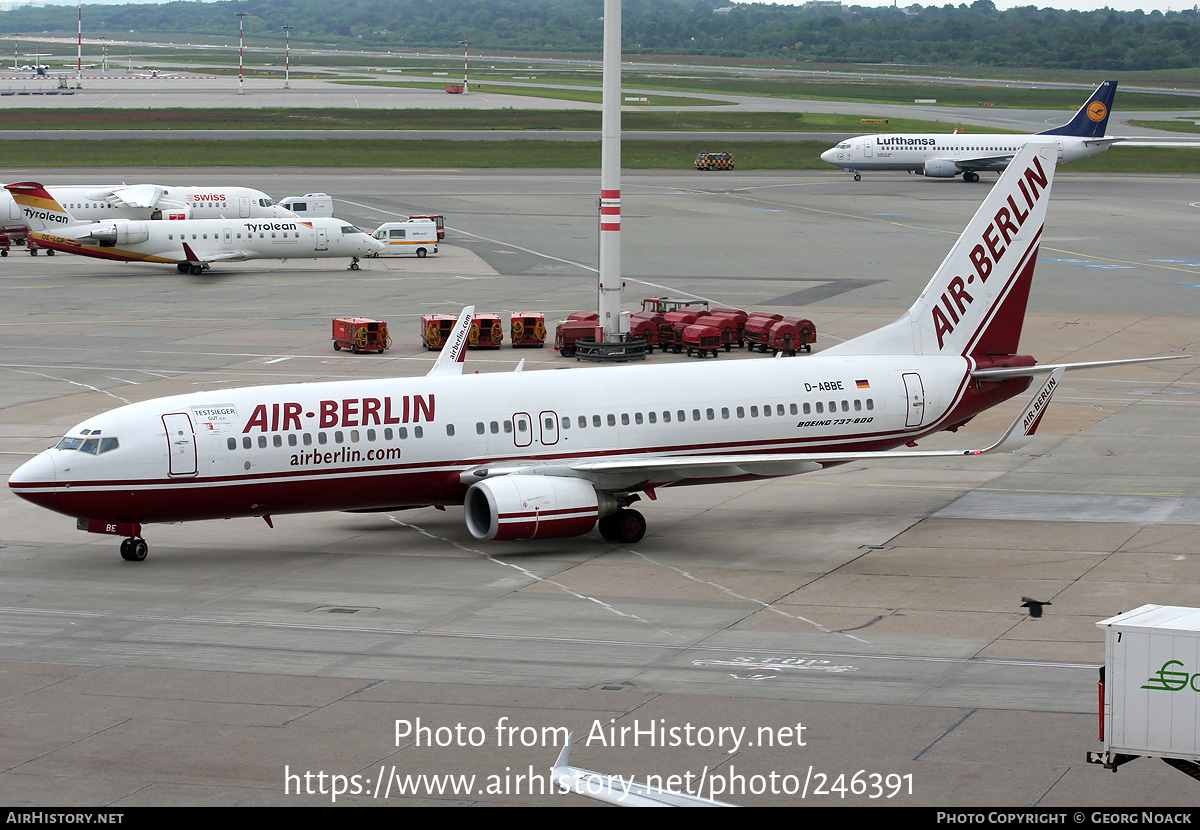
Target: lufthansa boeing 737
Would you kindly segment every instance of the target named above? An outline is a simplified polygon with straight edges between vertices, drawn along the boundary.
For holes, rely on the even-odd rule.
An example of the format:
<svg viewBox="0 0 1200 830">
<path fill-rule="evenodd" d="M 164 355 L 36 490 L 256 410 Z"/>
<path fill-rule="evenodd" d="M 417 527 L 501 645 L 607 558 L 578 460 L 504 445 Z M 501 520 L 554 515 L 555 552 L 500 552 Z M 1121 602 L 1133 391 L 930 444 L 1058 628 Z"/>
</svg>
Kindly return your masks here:
<svg viewBox="0 0 1200 830">
<path fill-rule="evenodd" d="M 1191 138 L 1177 140 L 1106 136 L 1106 130 L 1117 86 L 1117 81 L 1104 81 L 1066 125 L 1036 134 L 880 134 L 859 136 L 842 142 L 822 153 L 821 159 L 854 174 L 855 181 L 861 180 L 861 171 L 906 171 L 930 177 L 949 178 L 961 175 L 965 182 L 977 182 L 981 171 L 1003 171 L 1019 150 L 1031 142 L 1052 142 L 1057 149 L 1057 162 L 1063 163 L 1082 159 L 1107 150 L 1115 143 L 1132 146 L 1171 147 L 1200 147 L 1200 143 Z"/>
<path fill-rule="evenodd" d="M 1017 350 L 1057 160 L 1056 147 L 1032 144 L 1020 149 L 915 303 L 894 323 L 804 359 L 742 360 L 727 364 L 652 365 L 484 374 L 464 373 L 461 359 L 474 309 L 464 310 L 431 371 L 424 377 L 305 383 L 197 392 L 135 403 L 86 419 L 11 475 L 8 486 L 22 499 L 76 519 L 80 530 L 123 536 L 122 557 L 138 562 L 148 555 L 142 527 L 148 523 L 251 517 L 322 511 L 373 512 L 464 503 L 466 527 L 477 540 L 509 540 L 580 536 L 597 527 L 604 538 L 629 545 L 643 538 L 647 522 L 631 505 L 663 487 L 792 475 L 844 463 L 901 458 L 958 457 L 1019 448 L 1033 435 L 1065 371 L 1171 357 L 1042 366 Z M 1002 439 L 983 449 L 890 452 L 936 432 L 957 429 L 980 413 L 1023 392 L 1037 375 L 1045 378 Z"/>
</svg>

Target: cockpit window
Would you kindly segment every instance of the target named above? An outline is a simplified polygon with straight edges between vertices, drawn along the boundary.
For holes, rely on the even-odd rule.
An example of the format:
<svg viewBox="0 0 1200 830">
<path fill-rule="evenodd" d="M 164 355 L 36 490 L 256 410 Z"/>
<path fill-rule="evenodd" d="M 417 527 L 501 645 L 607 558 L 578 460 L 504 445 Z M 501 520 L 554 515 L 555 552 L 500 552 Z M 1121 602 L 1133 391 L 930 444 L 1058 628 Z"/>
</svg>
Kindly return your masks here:
<svg viewBox="0 0 1200 830">
<path fill-rule="evenodd" d="M 358 228 L 351 225 L 343 225 L 340 231 L 344 234 L 352 234 L 365 233 Z"/>
<path fill-rule="evenodd" d="M 260 198 L 258 201 L 261 207 L 270 207 L 274 205 L 273 199 L 265 198 Z"/>
<path fill-rule="evenodd" d="M 98 437 L 100 430 L 91 431 L 91 437 L 86 438 L 69 436 L 65 437 L 56 445 L 56 450 L 79 451 L 94 455 L 102 454 L 117 449 L 120 445 L 117 437 Z"/>
</svg>

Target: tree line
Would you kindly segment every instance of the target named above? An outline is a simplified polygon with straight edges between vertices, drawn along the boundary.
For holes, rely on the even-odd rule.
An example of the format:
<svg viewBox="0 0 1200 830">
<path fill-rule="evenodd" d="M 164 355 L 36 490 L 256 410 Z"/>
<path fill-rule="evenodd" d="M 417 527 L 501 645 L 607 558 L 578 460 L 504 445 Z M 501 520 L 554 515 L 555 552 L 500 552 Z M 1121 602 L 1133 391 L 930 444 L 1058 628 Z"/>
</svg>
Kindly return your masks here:
<svg viewBox="0 0 1200 830">
<path fill-rule="evenodd" d="M 1140 70 L 1191 68 L 1200 63 L 1200 9 L 1172 12 L 1068 11 L 1030 6 L 1000 12 L 991 1 L 896 8 L 797 6 L 700 0 L 625 0 L 623 4 L 623 50 L 628 55 L 777 59 L 829 63 L 903 63 L 932 65 Z M 237 12 L 244 12 L 245 33 L 256 41 L 283 39 L 282 26 L 291 26 L 292 42 L 319 42 L 376 49 L 451 48 L 468 39 L 473 50 L 598 55 L 602 42 L 603 0 L 225 0 L 221 2 L 172 2 L 158 5 L 84 6 L 87 32 L 116 36 L 201 35 L 227 38 L 237 33 Z M 77 23 L 74 7 L 23 7 L 0 13 L 0 31 L 73 34 Z"/>
</svg>

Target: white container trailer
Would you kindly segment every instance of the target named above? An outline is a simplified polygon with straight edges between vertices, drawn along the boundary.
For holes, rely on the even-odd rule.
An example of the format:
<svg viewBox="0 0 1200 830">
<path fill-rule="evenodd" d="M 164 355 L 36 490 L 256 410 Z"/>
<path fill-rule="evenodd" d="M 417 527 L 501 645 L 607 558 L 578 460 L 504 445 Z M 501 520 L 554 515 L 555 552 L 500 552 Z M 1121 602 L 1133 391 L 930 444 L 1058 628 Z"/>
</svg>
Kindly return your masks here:
<svg viewBox="0 0 1200 830">
<path fill-rule="evenodd" d="M 1200 778 L 1200 608 L 1147 605 L 1096 623 L 1106 634 L 1106 655 L 1100 683 L 1101 752 L 1089 752 L 1087 760 L 1115 771 L 1117 767 L 1140 756 L 1158 757 L 1194 777 Z"/>
</svg>

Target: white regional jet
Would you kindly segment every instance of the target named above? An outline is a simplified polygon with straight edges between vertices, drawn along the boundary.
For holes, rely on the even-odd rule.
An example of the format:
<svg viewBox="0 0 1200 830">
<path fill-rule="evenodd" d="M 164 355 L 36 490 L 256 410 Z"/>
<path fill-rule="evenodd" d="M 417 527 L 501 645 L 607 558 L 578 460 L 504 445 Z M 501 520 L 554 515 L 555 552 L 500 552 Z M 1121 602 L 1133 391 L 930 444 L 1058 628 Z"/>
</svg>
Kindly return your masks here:
<svg viewBox="0 0 1200 830">
<path fill-rule="evenodd" d="M 351 257 L 351 269 L 358 270 L 358 257 L 380 252 L 387 246 L 349 223 L 336 219 L 183 219 L 168 221 L 117 219 L 81 223 L 37 182 L 22 182 L 4 186 L 19 206 L 31 240 L 41 248 L 121 262 L 173 263 L 181 273 L 201 274 L 214 262 L 272 259 Z"/>
<path fill-rule="evenodd" d="M 216 186 L 208 187 L 180 187 L 151 184 L 120 185 L 66 185 L 45 187 L 46 191 L 79 222 L 91 222 L 120 218 L 131 219 L 276 218 L 293 218 L 297 215 L 274 202 L 267 194 L 253 188 Z M 0 224 L 24 224 L 21 208 L 7 191 L 0 191 Z"/>
<path fill-rule="evenodd" d="M 465 309 L 428 376 L 295 384 L 200 392 L 134 403 L 85 420 L 10 476 L 10 490 L 35 504 L 74 517 L 82 530 L 126 537 L 120 550 L 127 561 L 146 558 L 143 524 L 243 517 L 322 511 L 368 512 L 463 503 L 469 533 L 484 541 L 578 536 L 597 526 L 605 538 L 627 544 L 641 540 L 647 523 L 630 505 L 662 487 L 798 474 L 848 462 L 895 458 L 963 456 L 1021 447 L 1033 434 L 1065 370 L 1140 360 L 1040 366 L 1017 349 L 1056 162 L 1056 148 L 1030 146 L 1019 151 L 916 302 L 894 323 L 805 359 L 743 360 L 728 364 L 652 365 L 465 375 L 460 362 L 473 309 Z M 941 430 L 955 430 L 981 412 L 1024 391 L 1038 374 L 1047 376 L 1004 437 L 982 450 L 887 452 Z"/>
<path fill-rule="evenodd" d="M 1143 138 L 1107 136 L 1106 130 L 1117 86 L 1117 81 L 1104 81 L 1065 126 L 1034 134 L 880 134 L 859 136 L 842 142 L 822 153 L 821 160 L 854 173 L 855 182 L 861 180 L 861 171 L 910 171 L 929 177 L 950 178 L 961 175 L 966 182 L 979 182 L 979 171 L 1003 171 L 1019 149 L 1030 143 L 1052 142 L 1057 147 L 1059 163 L 1079 160 L 1107 150 L 1116 142 L 1126 146 L 1162 147 L 1200 147 L 1200 143 L 1192 139 Z"/>
</svg>

